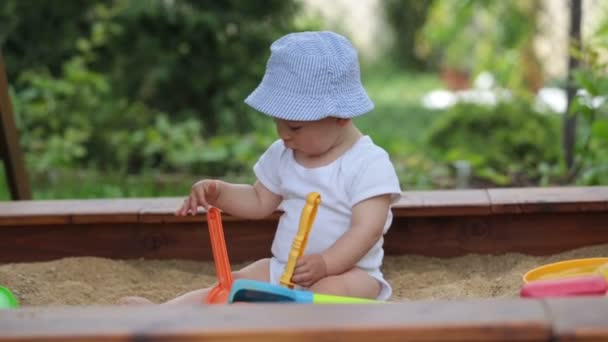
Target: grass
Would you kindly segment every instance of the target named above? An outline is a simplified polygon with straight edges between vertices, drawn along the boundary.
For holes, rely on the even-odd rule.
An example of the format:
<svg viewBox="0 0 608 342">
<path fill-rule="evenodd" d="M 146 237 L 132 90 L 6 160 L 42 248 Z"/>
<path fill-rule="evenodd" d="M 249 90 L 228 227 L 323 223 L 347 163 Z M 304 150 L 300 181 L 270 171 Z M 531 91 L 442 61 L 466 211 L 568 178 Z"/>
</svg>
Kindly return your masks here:
<svg viewBox="0 0 608 342">
<path fill-rule="evenodd" d="M 405 149 L 421 149 L 425 132 L 440 112 L 424 108 L 421 102 L 423 97 L 428 91 L 442 87 L 440 80 L 436 75 L 427 73 L 416 73 L 398 72 L 386 68 L 372 73 L 372 71 L 364 72 L 364 84 L 370 96 L 377 106 L 373 112 L 356 119 L 357 125 L 363 132 L 372 136 L 375 142 L 393 153 L 398 153 Z"/>
<path fill-rule="evenodd" d="M 122 175 L 114 173 L 102 173 L 95 170 L 55 170 L 47 173 L 30 176 L 30 182 L 34 199 L 40 200 L 49 199 L 104 198 L 145 197 L 180 196 L 185 195 L 197 177 L 190 175 L 157 175 L 149 173 L 137 175 Z M 6 200 L 11 199 L 6 180 L 4 168 L 1 173 L 0 188 L 0 200 Z"/>
<path fill-rule="evenodd" d="M 356 119 L 358 127 L 391 153 L 404 154 L 408 151 L 422 149 L 422 139 L 427 128 L 439 113 L 424 108 L 421 104 L 421 98 L 428 91 L 442 86 L 436 75 L 399 72 L 389 68 L 376 68 L 362 71 L 364 84 L 376 107 L 373 112 Z M 182 196 L 187 194 L 192 184 L 204 176 L 187 174 L 161 174 L 151 171 L 136 175 L 125 175 L 114 172 L 102 172 L 95 169 L 81 169 L 77 170 L 50 170 L 42 174 L 30 174 L 30 180 L 34 199 L 108 198 L 139 197 Z M 4 173 L 4 169 L 0 168 L 0 200 L 9 200 L 10 196 Z M 252 175 L 227 175 L 225 180 L 248 182 Z"/>
</svg>

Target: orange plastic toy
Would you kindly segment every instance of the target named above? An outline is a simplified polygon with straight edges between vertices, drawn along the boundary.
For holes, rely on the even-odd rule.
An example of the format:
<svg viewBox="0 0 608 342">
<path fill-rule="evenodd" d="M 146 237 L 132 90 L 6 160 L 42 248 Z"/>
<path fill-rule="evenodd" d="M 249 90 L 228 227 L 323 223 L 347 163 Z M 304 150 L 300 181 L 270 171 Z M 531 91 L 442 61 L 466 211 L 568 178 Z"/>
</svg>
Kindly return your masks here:
<svg viewBox="0 0 608 342">
<path fill-rule="evenodd" d="M 207 214 L 207 220 L 209 229 L 210 239 L 218 282 L 218 284 L 211 290 L 206 299 L 206 303 L 211 304 L 219 304 L 228 302 L 229 297 L 233 281 L 232 277 L 230 264 L 228 256 L 225 242 L 220 210 L 214 207 L 209 207 Z"/>
<path fill-rule="evenodd" d="M 309 234 L 317 212 L 318 207 L 321 201 L 321 197 L 319 193 L 315 192 L 312 192 L 307 195 L 306 202 L 301 214 L 298 231 L 292 243 L 292 246 L 285 270 L 280 279 L 280 284 L 289 288 L 293 289 L 295 285 L 291 282 L 297 260 L 304 253 L 307 243 Z"/>
</svg>

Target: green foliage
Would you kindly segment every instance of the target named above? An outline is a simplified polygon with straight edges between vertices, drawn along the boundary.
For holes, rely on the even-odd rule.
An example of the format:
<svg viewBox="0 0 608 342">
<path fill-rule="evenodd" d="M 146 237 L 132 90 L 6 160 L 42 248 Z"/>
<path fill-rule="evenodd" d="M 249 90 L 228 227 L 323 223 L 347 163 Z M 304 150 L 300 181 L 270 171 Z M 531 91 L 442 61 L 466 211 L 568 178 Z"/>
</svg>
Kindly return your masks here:
<svg viewBox="0 0 608 342">
<path fill-rule="evenodd" d="M 448 0 L 434 0 L 425 24 L 418 37 L 416 50 L 422 58 L 428 59 L 441 66 L 475 74 L 481 71 L 490 71 L 496 78 L 498 85 L 509 88 L 513 91 L 522 92 L 519 96 L 526 96 L 528 90 L 534 90 L 541 84 L 540 66 L 532 50 L 532 42 L 536 28 L 536 15 L 540 8 L 539 2 L 524 0 L 502 1 Z"/>
<path fill-rule="evenodd" d="M 471 165 L 475 176 L 488 184 L 503 185 L 523 185 L 536 184 L 542 175 L 539 167 L 544 164 L 554 165 L 557 161 L 559 153 L 556 137 L 559 131 L 557 118 L 536 112 L 529 103 L 519 101 L 515 102 L 502 102 L 493 107 L 470 104 L 458 104 L 449 110 L 430 127 L 428 134 L 428 142 L 438 157 L 450 163 L 460 160 L 467 160 Z"/>
<path fill-rule="evenodd" d="M 97 79 L 102 76 L 89 70 L 82 70 L 82 63 L 70 62 L 72 69 L 77 69 L 79 74 L 89 75 L 74 85 L 78 89 L 92 88 L 98 99 L 88 101 L 72 99 L 70 103 L 98 103 L 106 101 L 117 109 L 113 118 L 106 121 L 96 121 L 88 132 L 94 136 L 100 134 L 95 143 L 79 144 L 94 161 L 76 158 L 71 165 L 56 163 L 49 165 L 42 162 L 50 158 L 54 152 L 43 150 L 26 150 L 27 159 L 37 168 L 29 167 L 35 198 L 138 197 L 161 196 L 182 196 L 196 179 L 208 176 L 219 177 L 223 179 L 248 182 L 252 180 L 251 166 L 276 137 L 272 120 L 260 120 L 253 133 L 241 134 L 207 135 L 194 134 L 199 120 L 177 121 L 162 113 L 155 113 L 141 104 L 127 106 L 124 99 L 108 98 L 109 94 L 104 86 L 92 86 L 101 82 L 83 81 L 88 78 Z M 425 109 L 420 102 L 420 97 L 430 90 L 440 86 L 440 82 L 434 74 L 396 73 L 394 69 L 377 67 L 363 71 L 366 87 L 376 106 L 374 112 L 356 119 L 357 125 L 378 143 L 389 151 L 397 169 L 404 189 L 429 189 L 448 186 L 449 169 L 428 157 L 422 145 L 423 132 L 441 112 Z M 54 83 L 64 80 L 74 84 L 73 78 L 62 75 L 56 78 L 33 74 L 33 81 L 22 88 L 39 93 L 50 93 L 48 101 L 39 101 L 39 111 L 28 109 L 37 103 L 32 99 L 26 100 L 22 93 L 15 96 L 22 141 L 35 138 L 30 136 L 36 127 L 45 125 L 47 120 L 58 115 L 44 107 L 46 103 L 67 102 L 55 98 Z M 63 106 L 62 111 L 81 113 L 98 110 L 92 106 L 80 109 Z M 37 121 L 21 121 L 30 117 L 22 113 L 37 113 Z M 125 174 L 130 159 L 132 165 L 130 172 L 138 174 Z M 44 146 L 44 134 L 36 137 Z M 152 124 L 145 124 L 134 120 L 152 121 Z M 395 122 L 404 122 L 396 129 Z M 47 88 L 38 89 L 40 83 Z M 56 155 L 61 156 L 64 152 L 59 151 Z M 131 124 L 121 127 L 132 120 Z"/>
<path fill-rule="evenodd" d="M 361 129 L 392 154 L 396 154 L 410 147 L 418 148 L 422 141 L 424 130 L 440 115 L 441 111 L 427 109 L 422 104 L 421 98 L 428 92 L 441 87 L 441 82 L 435 74 L 418 72 L 400 72 L 393 66 L 387 67 L 385 62 L 362 71 L 364 85 L 375 106 L 374 111 L 355 119 L 356 125 Z"/>
<path fill-rule="evenodd" d="M 297 20 L 299 1 L 266 1 L 263 6 L 251 1 L 137 0 L 63 0 L 49 1 L 7 0 L 0 1 L 0 41 L 7 66 L 21 143 L 25 151 L 36 198 L 182 196 L 196 179 L 209 176 L 238 181 L 251 181 L 251 165 L 276 137 L 272 121 L 244 106 L 243 99 L 258 83 L 263 73 L 270 43 L 284 33 L 316 27 L 320 24 L 310 18 Z M 435 75 L 397 72 L 394 62 L 385 61 L 362 72 L 364 84 L 377 106 L 373 113 L 356 119 L 357 125 L 390 153 L 404 189 L 429 189 L 455 186 L 451 163 L 468 159 L 481 185 L 531 185 L 552 183 L 565 172 L 558 156 L 559 142 L 558 117 L 538 114 L 528 102 L 503 103 L 493 108 L 461 104 L 446 112 L 428 110 L 419 101 L 426 92 L 442 86 Z M 492 71 L 501 86 L 529 88 L 535 68 L 523 62 L 535 60 L 528 55 L 538 2 L 512 1 L 433 0 L 429 19 L 420 35 L 414 39 L 411 32 L 422 22 L 430 1 L 386 1 L 389 17 L 400 39 L 394 60 L 418 66 L 416 58 L 433 62 L 464 63 L 466 69 Z M 580 184 L 608 184 L 608 132 L 606 101 L 596 107 L 581 94 L 570 110 L 580 116 L 576 182 Z M 587 59 L 577 74 L 577 85 L 597 98 L 608 93 L 605 63 L 593 58 L 605 53 L 605 46 L 591 45 L 596 52 L 580 52 Z M 410 55 L 415 39 L 417 56 Z"/>
<path fill-rule="evenodd" d="M 22 89 L 13 95 L 17 123 L 28 164 L 35 173 L 42 173 L 46 170 L 79 167 L 116 170 L 122 173 L 153 169 L 164 171 L 186 170 L 205 174 L 216 175 L 243 169 L 252 163 L 253 155 L 263 151 L 262 146 L 268 143 L 268 139 L 252 134 L 240 136 L 217 135 L 205 139 L 201 134 L 201 124 L 196 118 L 188 118 L 180 121 L 170 120 L 167 114 L 152 109 L 140 102 L 130 103 L 127 99 L 115 98 L 106 76 L 87 69 L 79 57 L 65 63 L 63 72 L 58 78 L 44 73 L 27 72 L 23 74 L 17 88 Z"/>
<path fill-rule="evenodd" d="M 416 37 L 418 30 L 424 25 L 429 9 L 432 4 L 433 0 L 383 0 L 383 6 L 387 24 L 392 28 L 393 38 L 391 52 L 390 56 L 397 66 L 409 69 L 419 69 L 427 66 L 426 61 L 415 54 Z"/>
<path fill-rule="evenodd" d="M 67 1 L 45 2 L 7 0 L 0 2 L 0 41 L 6 61 L 21 141 L 29 165 L 35 174 L 54 169 L 81 167 L 133 173 L 151 169 L 162 171 L 186 170 L 193 172 L 224 175 L 248 167 L 267 139 L 254 131 L 263 116 L 246 107 L 242 101 L 255 87 L 262 77 L 271 42 L 283 34 L 296 30 L 295 17 L 299 8 L 299 1 L 266 1 L 263 7 L 253 2 L 238 0 L 223 1 L 159 0 Z"/>
<path fill-rule="evenodd" d="M 46 69 L 51 75 L 55 76 L 61 73 L 65 61 L 69 59 L 77 53 L 77 47 L 75 43 L 78 39 L 89 32 L 91 10 L 95 4 L 105 2 L 101 0 L 62 0 L 50 1 L 20 0 L 1 0 L 0 5 L 0 43 L 7 67 L 8 78 L 14 82 L 23 71 L 34 69 Z"/>
<path fill-rule="evenodd" d="M 596 185 L 608 183 L 608 96 L 608 62 L 605 58 L 608 54 L 608 21 L 606 21 L 593 38 L 587 41 L 583 50 L 573 51 L 581 62 L 580 67 L 574 72 L 575 84 L 582 90 L 577 93 L 570 106 L 568 114 L 578 116 L 578 137 L 576 146 L 575 165 L 570 171 L 570 176 L 575 178 L 577 184 L 586 185 Z"/>
<path fill-rule="evenodd" d="M 36 171 L 52 167 L 68 167 L 87 157 L 86 143 L 90 140 L 94 130 L 94 123 L 88 118 L 102 108 L 109 91 L 109 85 L 106 79 L 100 75 L 89 72 L 84 68 L 81 60 L 75 59 L 66 63 L 61 77 L 56 78 L 47 73 L 40 73 L 32 71 L 25 71 L 21 76 L 14 99 L 17 129 L 21 132 L 21 140 L 29 165 L 33 166 Z"/>
<path fill-rule="evenodd" d="M 102 172 L 92 169 L 56 169 L 41 173 L 31 174 L 30 181 L 33 192 L 33 198 L 37 200 L 52 199 L 97 198 L 114 198 L 133 197 L 142 198 L 146 197 L 183 196 L 187 194 L 192 184 L 198 180 L 200 176 L 184 173 L 173 173 L 169 174 L 149 171 L 134 175 L 126 175 L 119 172 Z M 0 168 L 0 200 L 10 200 L 10 195 L 3 168 Z M 230 175 L 226 175 L 225 179 L 238 182 L 251 181 Z"/>
<path fill-rule="evenodd" d="M 246 107 L 243 100 L 255 87 L 262 77 L 270 43 L 282 35 L 295 29 L 293 19 L 299 7 L 296 2 L 279 0 L 266 1 L 262 7 L 254 2 L 238 0 L 224 1 L 191 1 L 185 0 L 170 2 L 158 0 L 133 1 L 129 0 L 116 0 L 108 4 L 100 4 L 94 7 L 93 15 L 94 21 L 90 35 L 79 40 L 78 45 L 95 69 L 108 74 L 117 93 L 157 109 L 171 114 L 173 118 L 180 119 L 195 116 L 201 120 L 205 133 L 242 132 L 250 130 L 253 116 L 259 115 Z"/>
<path fill-rule="evenodd" d="M 371 136 L 375 143 L 387 150 L 396 168 L 403 189 L 430 189 L 445 186 L 446 167 L 431 159 L 425 154 L 424 133 L 434 120 L 441 115 L 441 111 L 427 109 L 422 105 L 421 98 L 429 91 L 440 87 L 441 83 L 437 76 L 431 73 L 401 72 L 389 63 L 383 62 L 362 71 L 364 84 L 368 93 L 374 102 L 375 107 L 373 111 L 354 120 L 356 124 L 363 133 Z"/>
</svg>

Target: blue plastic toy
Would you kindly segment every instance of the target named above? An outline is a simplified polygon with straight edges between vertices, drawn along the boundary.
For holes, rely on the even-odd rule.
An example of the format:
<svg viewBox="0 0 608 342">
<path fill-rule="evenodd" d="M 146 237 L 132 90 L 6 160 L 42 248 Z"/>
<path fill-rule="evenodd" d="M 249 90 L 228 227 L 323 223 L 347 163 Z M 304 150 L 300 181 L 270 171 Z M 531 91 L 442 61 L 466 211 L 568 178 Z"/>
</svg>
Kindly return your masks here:
<svg viewBox="0 0 608 342">
<path fill-rule="evenodd" d="M 383 303 L 380 301 L 361 298 L 350 297 L 320 294 L 309 291 L 291 289 L 277 285 L 259 281 L 244 279 L 236 279 L 233 284 L 228 301 L 229 303 L 240 302 L 287 302 L 307 304 L 330 304 L 363 303 Z"/>
</svg>

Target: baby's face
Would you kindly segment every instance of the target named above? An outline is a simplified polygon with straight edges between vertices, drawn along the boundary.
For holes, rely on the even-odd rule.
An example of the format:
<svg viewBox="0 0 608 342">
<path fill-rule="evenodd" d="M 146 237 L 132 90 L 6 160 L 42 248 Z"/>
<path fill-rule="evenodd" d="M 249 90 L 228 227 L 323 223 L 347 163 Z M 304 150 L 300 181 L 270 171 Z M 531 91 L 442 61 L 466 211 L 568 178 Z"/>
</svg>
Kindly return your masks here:
<svg viewBox="0 0 608 342">
<path fill-rule="evenodd" d="M 317 156 L 326 152 L 336 144 L 344 125 L 342 124 L 340 119 L 331 117 L 316 121 L 291 121 L 279 119 L 275 119 L 278 135 L 284 142 L 285 146 L 309 156 Z"/>
</svg>

